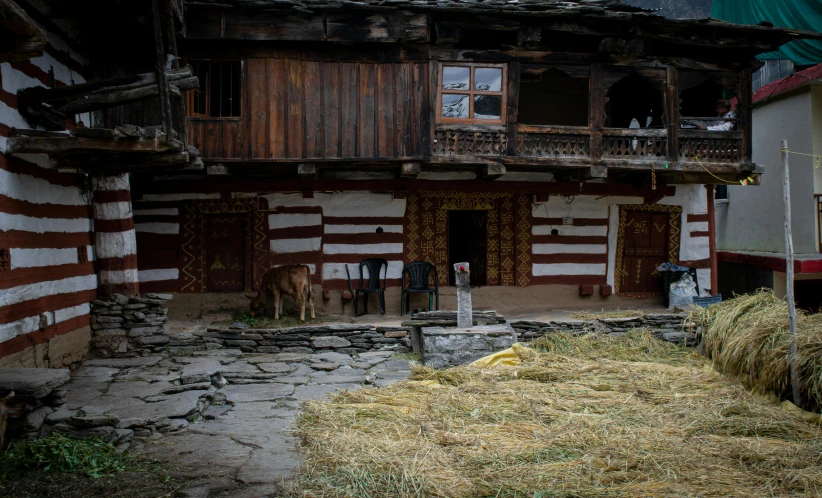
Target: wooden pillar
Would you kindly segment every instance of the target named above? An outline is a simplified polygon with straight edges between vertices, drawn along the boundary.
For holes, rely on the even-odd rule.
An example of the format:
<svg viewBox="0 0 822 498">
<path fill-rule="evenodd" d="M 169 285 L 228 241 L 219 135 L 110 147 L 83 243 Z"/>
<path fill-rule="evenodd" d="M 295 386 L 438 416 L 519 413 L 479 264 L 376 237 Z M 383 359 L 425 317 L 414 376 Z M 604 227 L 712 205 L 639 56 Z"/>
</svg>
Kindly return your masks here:
<svg viewBox="0 0 822 498">
<path fill-rule="evenodd" d="M 507 93 L 507 148 L 506 155 L 511 156 L 516 156 L 517 142 L 518 97 L 520 86 L 520 62 L 509 62 L 508 70 Z"/>
<path fill-rule="evenodd" d="M 159 0 L 152 0 L 152 11 L 154 35 L 158 82 L 158 87 L 163 128 L 164 133 L 170 138 L 172 137 L 171 110 L 170 98 L 166 68 L 166 55 L 163 47 L 162 30 L 162 23 L 159 5 Z"/>
<path fill-rule="evenodd" d="M 739 86 L 739 103 L 737 107 L 737 119 L 738 129 L 742 131 L 741 160 L 742 163 L 752 163 L 752 74 L 749 69 L 740 73 Z"/>
<path fill-rule="evenodd" d="M 590 143 L 590 154 L 592 165 L 596 163 L 601 159 L 602 153 L 602 130 L 605 120 L 605 108 L 607 88 L 605 86 L 603 64 L 592 64 L 591 69 L 591 76 L 589 82 L 589 128 L 591 128 Z"/>
<path fill-rule="evenodd" d="M 707 192 L 708 229 L 709 237 L 709 253 L 711 276 L 710 285 L 712 294 L 718 294 L 718 265 L 716 251 L 716 245 L 715 202 L 714 185 L 705 185 Z"/>
<path fill-rule="evenodd" d="M 95 256 L 98 275 L 98 293 L 104 297 L 117 293 L 135 297 L 139 291 L 136 249 L 136 237 L 132 213 L 129 179 L 128 173 L 114 176 L 99 176 L 93 178 L 94 192 L 92 205 L 95 237 Z"/>
<path fill-rule="evenodd" d="M 667 82 L 665 102 L 665 116 L 667 120 L 666 126 L 667 130 L 667 158 L 669 162 L 677 162 L 679 157 L 678 133 L 680 120 L 679 97 L 678 72 L 676 68 L 667 67 Z M 712 205 L 713 196 L 708 196 L 711 200 L 708 202 Z"/>
</svg>

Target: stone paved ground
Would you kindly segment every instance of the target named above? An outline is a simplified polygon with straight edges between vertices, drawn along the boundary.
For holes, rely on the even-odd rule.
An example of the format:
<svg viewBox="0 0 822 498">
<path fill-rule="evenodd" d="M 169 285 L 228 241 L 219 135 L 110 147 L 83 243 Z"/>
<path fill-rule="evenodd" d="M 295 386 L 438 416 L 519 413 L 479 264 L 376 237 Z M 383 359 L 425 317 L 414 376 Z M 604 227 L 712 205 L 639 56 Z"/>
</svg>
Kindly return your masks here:
<svg viewBox="0 0 822 498">
<path fill-rule="evenodd" d="M 136 454 L 169 462 L 170 472 L 190 481 L 181 492 L 192 497 L 221 495 L 246 498 L 276 495 L 280 483 L 291 475 L 298 463 L 294 437 L 288 436 L 287 429 L 298 414 L 301 401 L 319 399 L 340 389 L 357 389 L 365 385 L 384 386 L 409 376 L 409 361 L 386 352 L 372 352 L 350 355 L 331 352 L 314 354 L 279 353 L 275 354 L 243 354 L 238 349 L 191 352 L 183 356 L 153 356 L 129 359 L 96 359 L 86 361 L 64 388 L 68 391 L 65 405 L 49 416 L 49 423 L 65 432 L 94 430 L 115 440 Z M 101 413 L 96 427 L 77 429 L 77 419 L 91 425 Z"/>
</svg>

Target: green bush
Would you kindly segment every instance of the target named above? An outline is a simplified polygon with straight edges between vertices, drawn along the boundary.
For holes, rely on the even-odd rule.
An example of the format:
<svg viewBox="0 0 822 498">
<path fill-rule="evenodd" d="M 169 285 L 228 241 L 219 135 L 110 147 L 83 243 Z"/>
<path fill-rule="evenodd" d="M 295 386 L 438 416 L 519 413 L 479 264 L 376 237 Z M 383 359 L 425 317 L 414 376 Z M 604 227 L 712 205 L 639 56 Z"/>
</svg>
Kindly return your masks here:
<svg viewBox="0 0 822 498">
<path fill-rule="evenodd" d="M 115 447 L 101 438 L 75 438 L 54 432 L 46 438 L 26 440 L 12 445 L 4 453 L 0 453 L 0 482 L 34 470 L 42 470 L 50 472 L 81 472 L 94 479 L 126 470 L 128 455 L 118 453 Z"/>
</svg>

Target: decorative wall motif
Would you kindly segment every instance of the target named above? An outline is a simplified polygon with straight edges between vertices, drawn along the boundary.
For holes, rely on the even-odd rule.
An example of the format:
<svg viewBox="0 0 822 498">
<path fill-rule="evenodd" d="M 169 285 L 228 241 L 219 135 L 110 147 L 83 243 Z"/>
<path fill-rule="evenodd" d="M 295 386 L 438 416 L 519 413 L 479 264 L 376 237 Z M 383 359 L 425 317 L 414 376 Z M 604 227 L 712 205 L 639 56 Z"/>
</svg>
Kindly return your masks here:
<svg viewBox="0 0 822 498">
<path fill-rule="evenodd" d="M 183 204 L 183 219 L 181 228 L 183 239 L 182 249 L 183 255 L 181 292 L 206 292 L 206 271 L 205 216 L 215 214 L 246 214 L 246 222 L 245 259 L 251 263 L 246 265 L 245 290 L 251 290 L 258 287 L 264 273 L 268 267 L 267 224 L 265 213 L 257 209 L 257 200 L 252 198 L 237 198 L 228 200 L 199 200 Z"/>
<path fill-rule="evenodd" d="M 617 235 L 616 260 L 615 259 L 614 291 L 619 293 L 619 288 L 623 273 L 625 249 L 624 244 L 627 215 L 628 211 L 643 211 L 669 213 L 668 224 L 668 262 L 673 263 L 679 263 L 680 236 L 681 234 L 681 218 L 682 206 L 650 204 L 640 204 L 638 205 L 621 205 L 619 213 L 619 225 Z"/>
<path fill-rule="evenodd" d="M 446 131 L 436 131 L 432 148 L 432 153 L 442 155 L 500 156 L 506 155 L 507 139 L 505 133 L 497 132 Z"/>
<path fill-rule="evenodd" d="M 704 162 L 737 163 L 741 161 L 742 151 L 742 140 L 733 138 L 723 139 L 691 138 L 679 138 L 679 151 L 680 159 L 684 161 L 693 162 L 699 161 Z"/>
<path fill-rule="evenodd" d="M 663 135 L 661 136 L 639 136 L 627 137 L 621 136 L 617 137 L 603 136 L 602 141 L 602 158 L 609 158 L 639 159 L 646 158 L 665 158 L 667 154 L 667 137 Z"/>
<path fill-rule="evenodd" d="M 448 262 L 448 210 L 486 210 L 487 241 L 486 270 L 486 285 L 529 285 L 531 277 L 531 203 L 528 195 L 515 195 L 510 193 L 472 192 L 434 192 L 411 192 L 407 198 L 405 218 L 405 261 L 425 260 L 435 265 L 439 274 L 440 285 L 447 285 L 449 273 Z"/>
<path fill-rule="evenodd" d="M 532 208 L 531 199 L 526 194 L 519 194 L 516 198 L 516 229 L 517 233 L 516 258 L 516 281 L 518 286 L 526 286 L 530 283 L 532 274 L 531 259 Z"/>
<path fill-rule="evenodd" d="M 524 157 L 573 158 L 588 158 L 590 155 L 590 137 L 586 135 L 554 134 L 545 133 L 519 133 L 517 139 L 517 155 Z"/>
</svg>

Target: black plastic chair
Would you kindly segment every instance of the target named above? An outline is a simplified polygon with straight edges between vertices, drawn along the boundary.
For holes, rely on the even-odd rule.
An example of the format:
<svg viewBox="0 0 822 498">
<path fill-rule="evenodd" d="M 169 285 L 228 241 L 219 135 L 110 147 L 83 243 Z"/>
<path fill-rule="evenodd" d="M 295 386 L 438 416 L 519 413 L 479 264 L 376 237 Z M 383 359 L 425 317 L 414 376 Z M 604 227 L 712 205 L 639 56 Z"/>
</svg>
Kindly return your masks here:
<svg viewBox="0 0 822 498">
<path fill-rule="evenodd" d="M 369 258 L 360 262 L 359 266 L 360 272 L 360 277 L 359 288 L 354 291 L 354 306 L 355 316 L 359 316 L 358 299 L 360 293 L 365 294 L 364 307 L 364 314 L 368 314 L 368 294 L 376 292 L 378 295 L 381 316 L 385 315 L 385 301 L 384 296 L 388 265 L 386 259 L 376 258 Z M 367 286 L 364 286 L 363 272 L 363 268 L 367 268 L 369 274 Z M 380 286 L 380 273 L 385 266 L 385 273 L 383 277 L 382 284 Z"/>
<path fill-rule="evenodd" d="M 410 309 L 410 298 L 412 293 L 427 293 L 429 297 L 429 312 L 431 309 L 430 295 L 433 293 L 436 299 L 436 310 L 439 310 L 438 279 L 438 273 L 435 266 L 429 262 L 417 261 L 408 264 L 403 269 L 402 274 L 401 297 L 401 316 Z M 433 270 L 434 284 L 432 288 L 430 284 L 430 278 Z"/>
</svg>

